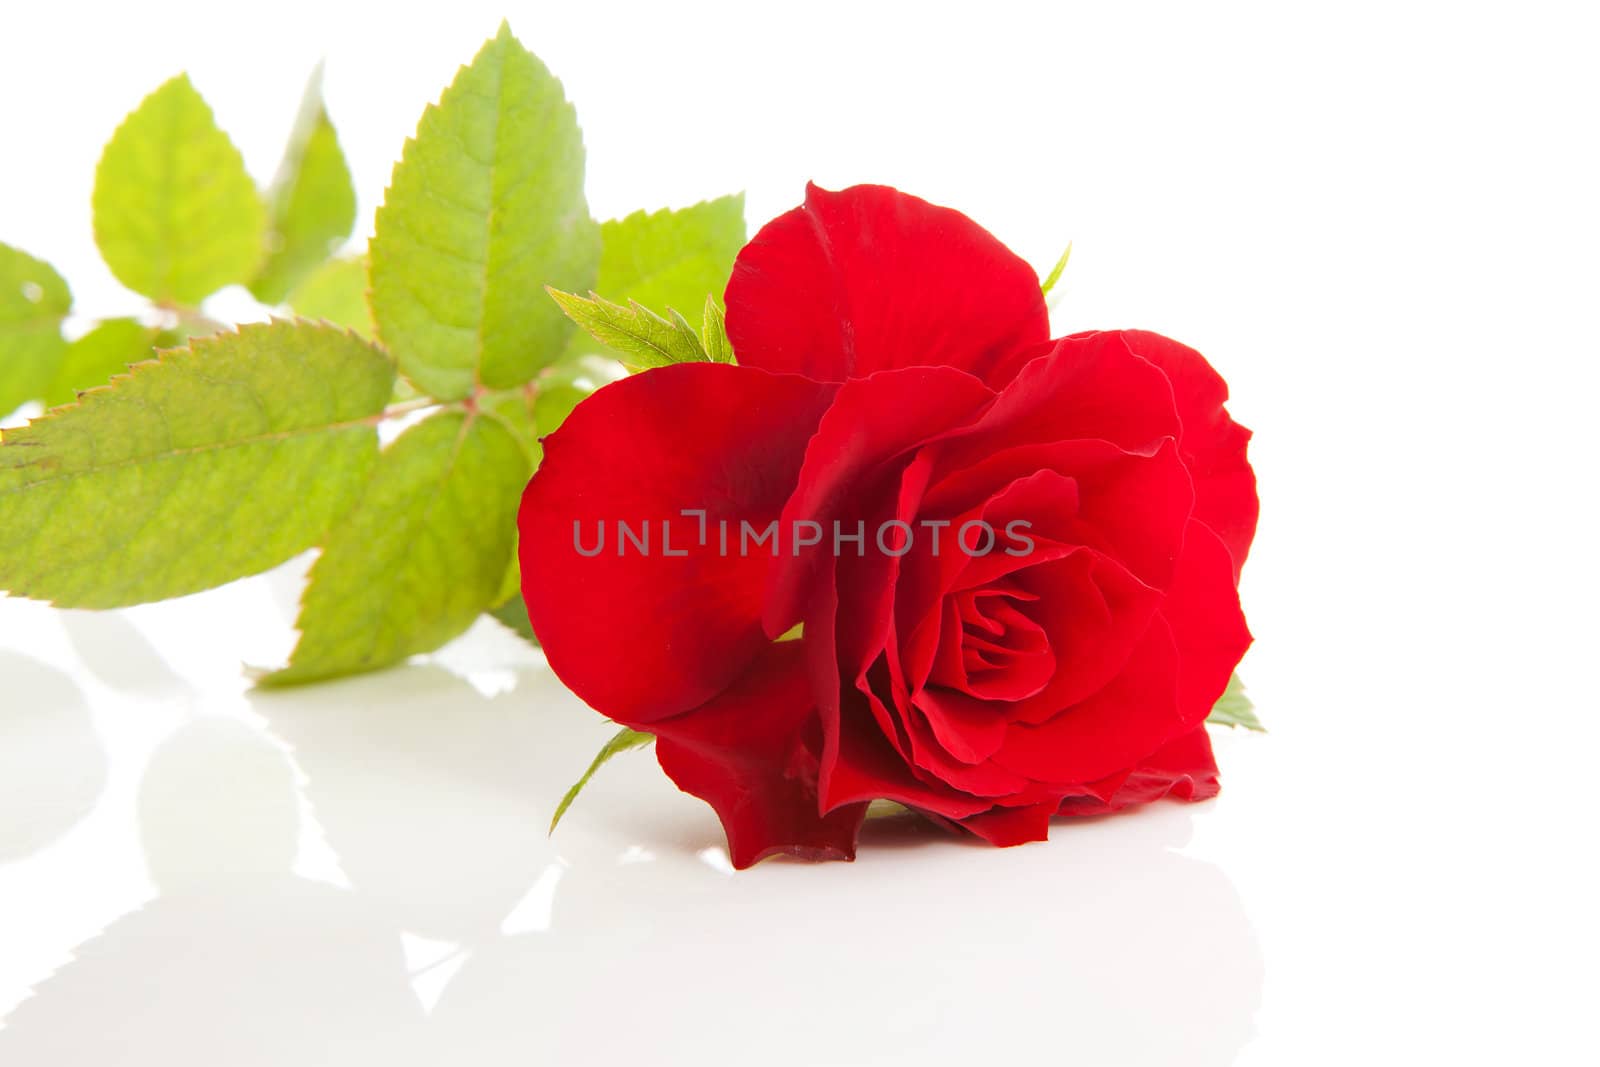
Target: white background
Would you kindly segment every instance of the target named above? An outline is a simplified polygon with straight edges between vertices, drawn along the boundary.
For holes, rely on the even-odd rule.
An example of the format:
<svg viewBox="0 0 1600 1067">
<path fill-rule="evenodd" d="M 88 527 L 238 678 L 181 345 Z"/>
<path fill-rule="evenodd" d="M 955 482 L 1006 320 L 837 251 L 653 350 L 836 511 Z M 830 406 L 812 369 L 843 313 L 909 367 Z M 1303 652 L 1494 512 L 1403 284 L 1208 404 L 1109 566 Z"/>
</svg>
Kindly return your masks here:
<svg viewBox="0 0 1600 1067">
<path fill-rule="evenodd" d="M 563 80 L 586 132 L 591 207 L 601 218 L 745 188 L 752 226 L 799 201 L 804 183 L 888 182 L 970 213 L 1042 269 L 1074 241 L 1056 326 L 1156 328 L 1202 349 L 1232 382 L 1234 415 L 1252 428 L 1264 513 L 1242 591 L 1257 642 L 1242 671 L 1271 734 L 1219 738 L 1223 798 L 1058 829 L 1052 842 L 997 854 L 895 828 L 876 830 L 855 866 L 771 863 L 736 877 L 723 870 L 711 813 L 666 786 L 646 755 L 613 764 L 550 842 L 540 826 L 604 731 L 526 652 L 486 625 L 431 664 L 269 701 L 246 696 L 238 665 L 281 655 L 292 638 L 293 572 L 171 604 L 97 617 L 0 600 L 0 1014 L 35 992 L 0 1037 L 0 1064 L 397 1063 L 407 1055 L 453 1063 L 963 1063 L 1014 1057 L 1077 1064 L 1599 1063 L 1594 778 L 1600 739 L 1595 533 L 1600 79 L 1592 4 L 1128 4 L 485 4 L 456 0 L 424 9 L 164 3 L 12 6 L 0 36 L 0 238 L 55 263 L 91 315 L 136 308 L 96 259 L 87 211 L 93 166 L 105 138 L 146 91 L 186 68 L 262 181 L 271 175 L 307 72 L 326 56 L 326 92 L 369 222 L 403 137 L 502 15 Z"/>
</svg>

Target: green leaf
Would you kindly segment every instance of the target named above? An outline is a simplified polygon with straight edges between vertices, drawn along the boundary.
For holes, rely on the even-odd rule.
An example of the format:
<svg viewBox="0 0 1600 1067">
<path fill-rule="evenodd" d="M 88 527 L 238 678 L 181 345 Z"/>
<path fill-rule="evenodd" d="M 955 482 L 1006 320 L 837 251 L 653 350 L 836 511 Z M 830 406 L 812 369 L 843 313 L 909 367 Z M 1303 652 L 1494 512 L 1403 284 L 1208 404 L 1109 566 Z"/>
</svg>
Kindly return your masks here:
<svg viewBox="0 0 1600 1067">
<path fill-rule="evenodd" d="M 1072 251 L 1072 244 L 1069 242 L 1058 260 L 1041 285 L 1042 293 L 1047 299 L 1063 274 L 1068 264 Z"/>
<path fill-rule="evenodd" d="M 540 645 L 530 623 L 525 602 L 520 593 L 516 593 L 507 601 L 491 610 L 489 614 L 525 640 L 536 646 Z"/>
<path fill-rule="evenodd" d="M 217 289 L 250 278 L 261 257 L 266 217 L 260 198 L 236 148 L 216 125 L 211 110 L 184 74 L 163 84 L 126 118 L 105 148 L 96 171 L 93 195 L 94 236 L 112 273 L 126 286 L 159 302 L 195 306 Z"/>
<path fill-rule="evenodd" d="M 266 195 L 269 227 L 266 236 L 267 255 L 250 287 L 252 293 L 265 304 L 278 304 L 349 237 L 356 219 L 356 199 L 350 172 L 322 98 L 322 71 L 319 65 L 307 85 L 294 129 L 275 177 Z"/>
<path fill-rule="evenodd" d="M 72 404 L 0 437 L 0 589 L 69 607 L 110 608 L 188 594 L 267 569 L 314 545 L 337 516 L 346 511 L 378 459 L 376 423 L 393 385 L 393 366 L 382 351 L 332 327 L 282 323 L 251 325 L 162 354 Z"/>
<path fill-rule="evenodd" d="M 698 334 L 678 315 L 671 321 L 634 302 L 625 307 L 591 293 L 587 298 L 547 286 L 548 293 L 565 313 L 596 340 L 616 352 L 625 364 L 635 368 L 644 369 L 686 362 L 705 361 L 709 359 Z"/>
<path fill-rule="evenodd" d="M 545 282 L 584 289 L 592 284 L 600 253 L 599 227 L 590 219 L 584 193 L 583 146 L 574 111 L 566 101 L 559 81 L 503 27 L 424 115 L 393 174 L 371 244 L 371 302 L 380 337 L 397 358 L 402 372 L 424 392 L 444 400 L 464 398 L 478 386 L 496 389 L 522 384 L 562 354 L 572 329 L 560 312 L 535 296 Z"/>
<path fill-rule="evenodd" d="M 24 403 L 42 397 L 57 373 L 67 345 L 61 333 L 61 323 L 71 309 L 72 299 L 67 283 L 50 265 L 8 245 L 0 244 L 0 417 L 4 417 Z"/>
<path fill-rule="evenodd" d="M 1255 714 L 1253 704 L 1246 694 L 1241 679 L 1236 674 L 1231 677 L 1225 690 L 1214 706 L 1207 719 L 1208 723 L 1233 727 L 1240 727 L 1264 733 L 1264 728 Z"/>
<path fill-rule="evenodd" d="M 307 319 L 321 319 L 350 329 L 365 337 L 371 337 L 374 331 L 367 301 L 367 270 L 364 258 L 337 258 L 324 263 L 311 272 L 289 296 L 286 302 L 296 314 Z"/>
<path fill-rule="evenodd" d="M 581 778 L 565 793 L 553 816 L 549 829 L 552 834 L 568 809 L 602 765 L 620 753 L 648 745 L 655 738 L 650 734 L 622 727 L 601 749 Z"/>
<path fill-rule="evenodd" d="M 515 549 L 493 606 L 486 613 L 536 647 L 540 644 L 532 630 L 525 604 L 520 592 L 521 580 L 519 561 Z"/>
<path fill-rule="evenodd" d="M 639 369 L 689 361 L 733 362 L 717 295 L 725 289 L 735 258 L 745 242 L 744 199 L 742 193 L 706 201 L 681 210 L 642 211 L 602 224 L 602 255 L 596 289 L 609 294 L 605 299 L 592 292 L 588 299 L 547 286 L 560 307 L 584 329 L 569 347 L 573 354 L 596 352 L 596 344 L 622 355 L 627 363 Z M 702 308 L 702 331 L 690 326 L 678 309 Z M 665 316 L 649 309 L 665 308 Z"/>
<path fill-rule="evenodd" d="M 607 221 L 601 225 L 602 253 L 594 289 L 617 301 L 636 301 L 646 307 L 685 311 L 699 308 L 708 294 L 721 294 L 725 288 L 737 254 L 746 241 L 743 193 L 711 199 L 680 210 L 638 211 L 622 219 Z M 574 354 L 596 351 L 592 339 L 575 335 L 571 349 Z"/>
<path fill-rule="evenodd" d="M 724 312 L 714 295 L 707 293 L 703 314 L 702 337 L 704 347 L 710 361 L 731 364 L 735 362 L 734 354 L 726 329 Z"/>
<path fill-rule="evenodd" d="M 627 376 L 627 369 L 614 359 L 591 355 L 584 355 L 549 368 L 538 380 L 534 404 L 534 419 L 538 435 L 548 435 L 561 425 L 577 404 L 603 386 Z"/>
<path fill-rule="evenodd" d="M 616 297 L 635 299 L 651 307 L 696 307 L 706 292 L 720 292 L 725 288 L 736 256 L 746 242 L 744 194 L 738 193 L 709 200 L 679 210 L 637 211 L 622 219 L 602 223 L 602 254 L 596 287 Z"/>
<path fill-rule="evenodd" d="M 107 384 L 113 375 L 126 373 L 130 365 L 150 359 L 160 332 L 131 318 L 116 318 L 103 321 L 92 330 L 67 346 L 58 374 L 44 396 L 46 406 L 54 406 L 71 403 L 80 391 Z"/>
<path fill-rule="evenodd" d="M 496 419 L 513 435 L 528 457 L 530 468 L 536 468 L 542 458 L 542 450 L 539 440 L 540 434 L 535 419 L 535 396 L 533 390 L 525 388 L 491 395 L 482 403 L 481 410 L 486 416 Z"/>
<path fill-rule="evenodd" d="M 384 450 L 365 496 L 331 531 L 311 572 L 298 623 L 301 635 L 287 668 L 263 679 L 264 685 L 297 683 L 379 668 L 436 648 L 460 633 L 496 601 L 515 545 L 517 507 L 531 468 L 522 446 L 498 420 L 445 410 L 411 427 Z"/>
</svg>

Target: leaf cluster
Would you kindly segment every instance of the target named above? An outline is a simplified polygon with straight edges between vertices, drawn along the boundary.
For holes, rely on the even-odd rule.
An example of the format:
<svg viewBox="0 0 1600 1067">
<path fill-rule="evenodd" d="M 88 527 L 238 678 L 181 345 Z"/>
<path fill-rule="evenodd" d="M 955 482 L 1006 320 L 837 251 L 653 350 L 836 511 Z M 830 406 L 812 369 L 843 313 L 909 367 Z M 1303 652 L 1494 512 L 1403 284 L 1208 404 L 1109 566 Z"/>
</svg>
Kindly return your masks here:
<svg viewBox="0 0 1600 1067">
<path fill-rule="evenodd" d="M 50 409 L 26 425 L 0 432 L 0 590 L 69 607 L 112 608 L 188 594 L 264 571 L 310 548 L 319 549 L 301 605 L 298 642 L 287 666 L 261 680 L 284 685 L 378 668 L 439 647 L 487 612 L 531 638 L 517 594 L 515 509 L 540 456 L 539 442 L 591 391 L 645 363 L 580 334 L 544 289 L 606 292 L 637 316 L 679 327 L 644 307 L 704 306 L 708 341 L 689 329 L 702 358 L 731 359 L 716 302 L 746 235 L 741 195 L 599 223 L 585 200 L 585 150 L 576 115 L 557 78 L 503 26 L 425 112 L 395 167 L 364 254 L 345 253 L 357 220 L 357 194 L 315 73 L 276 175 L 261 189 L 188 76 L 178 75 L 151 93 L 112 134 L 95 173 L 94 237 L 117 280 L 150 301 L 144 316 L 105 320 L 68 339 L 79 319 L 66 281 L 43 260 L 0 244 L 0 417 L 32 401 Z M 206 314 L 205 302 L 226 286 L 245 286 L 272 318 L 227 330 Z"/>
</svg>

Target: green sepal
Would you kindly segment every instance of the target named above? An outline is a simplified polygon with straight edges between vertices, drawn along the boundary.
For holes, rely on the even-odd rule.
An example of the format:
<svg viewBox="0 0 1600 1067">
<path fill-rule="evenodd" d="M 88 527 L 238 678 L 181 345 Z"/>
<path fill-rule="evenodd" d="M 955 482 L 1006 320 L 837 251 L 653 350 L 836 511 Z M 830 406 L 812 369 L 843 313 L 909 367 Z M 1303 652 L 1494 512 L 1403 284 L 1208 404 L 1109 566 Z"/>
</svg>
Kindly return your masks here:
<svg viewBox="0 0 1600 1067">
<path fill-rule="evenodd" d="M 1256 715 L 1253 704 L 1246 694 L 1238 674 L 1233 674 L 1222 695 L 1215 704 L 1206 721 L 1211 724 L 1245 728 L 1253 731 L 1266 732 Z"/>
<path fill-rule="evenodd" d="M 582 776 L 564 795 L 553 816 L 550 825 L 550 834 L 554 832 L 561 819 L 574 801 L 600 768 L 611 759 L 620 753 L 645 746 L 655 739 L 653 735 L 624 727 L 603 746 Z"/>
</svg>

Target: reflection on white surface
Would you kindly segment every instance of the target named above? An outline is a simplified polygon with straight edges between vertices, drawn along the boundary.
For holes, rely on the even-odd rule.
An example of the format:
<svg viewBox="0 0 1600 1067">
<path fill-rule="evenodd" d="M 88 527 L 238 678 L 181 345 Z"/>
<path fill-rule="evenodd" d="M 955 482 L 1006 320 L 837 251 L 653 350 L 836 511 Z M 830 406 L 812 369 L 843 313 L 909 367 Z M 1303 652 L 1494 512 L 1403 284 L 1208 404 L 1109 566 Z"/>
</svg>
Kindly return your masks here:
<svg viewBox="0 0 1600 1067">
<path fill-rule="evenodd" d="M 528 892 L 501 924 L 500 931 L 506 935 L 547 931 L 551 925 L 555 895 L 562 876 L 567 868 L 566 862 L 558 859 L 547 866 Z M 640 850 L 629 849 L 621 861 L 625 862 Z"/>
<path fill-rule="evenodd" d="M 106 757 L 91 724 L 85 699 L 68 675 L 33 660 L 0 649 L 0 682 L 6 691 L 0 723 L 0 784 L 5 801 L 0 810 L 0 864 L 23 859 L 67 831 L 93 807 L 103 789 L 106 773 Z"/>
<path fill-rule="evenodd" d="M 57 775 L 22 775 L 7 812 L 86 811 L 100 748 L 85 705 L 110 732 L 111 778 L 123 780 L 76 832 L 48 819 L 8 831 L 66 838 L 38 855 L 13 848 L 0 872 L 5 937 L 28 949 L 0 965 L 15 984 L 0 1037 L 0 1064 L 197 1064 L 923 1064 L 1037 1060 L 1042 1041 L 1058 1042 L 1067 1063 L 1228 1064 L 1250 1035 L 1263 981 L 1255 938 L 1233 887 L 1217 867 L 1182 854 L 1195 811 L 1178 805 L 1064 827 L 1051 844 L 996 852 L 900 817 L 872 822 L 856 865 L 772 861 L 734 875 L 710 811 L 672 788 L 645 751 L 610 764 L 552 838 L 544 830 L 559 795 L 608 734 L 608 726 L 563 691 L 535 654 L 491 629 L 473 633 L 437 662 L 299 690 L 255 694 L 239 679 L 184 686 L 125 616 L 66 617 L 32 641 L 39 653 L 86 678 L 87 697 L 44 661 L 10 655 L 5 680 L 31 716 L 6 751 L 17 768 L 39 760 L 80 772 L 67 804 L 27 805 L 59 786 Z M 9 904 L 52 916 L 79 906 L 50 880 L 94 878 L 86 864 L 134 845 L 145 870 L 110 869 L 81 914 L 124 902 L 87 934 L 56 945 Z M 331 851 L 326 880 L 303 876 L 308 842 Z M 0 602 L 0 619 L 47 618 L 37 607 Z M 500 671 L 512 684 L 473 685 Z"/>
</svg>

